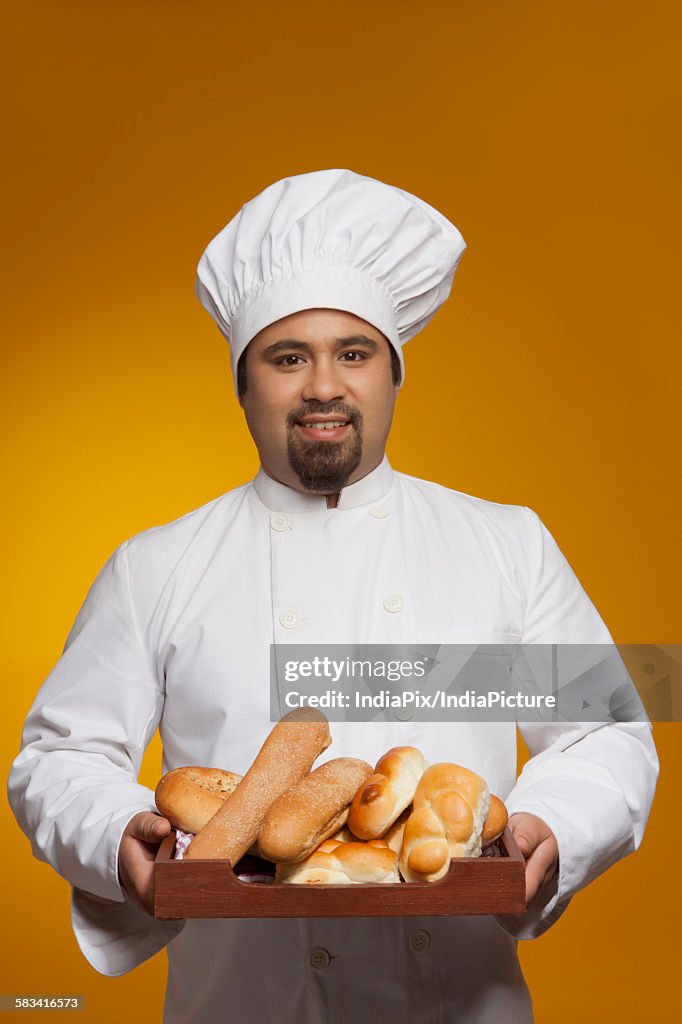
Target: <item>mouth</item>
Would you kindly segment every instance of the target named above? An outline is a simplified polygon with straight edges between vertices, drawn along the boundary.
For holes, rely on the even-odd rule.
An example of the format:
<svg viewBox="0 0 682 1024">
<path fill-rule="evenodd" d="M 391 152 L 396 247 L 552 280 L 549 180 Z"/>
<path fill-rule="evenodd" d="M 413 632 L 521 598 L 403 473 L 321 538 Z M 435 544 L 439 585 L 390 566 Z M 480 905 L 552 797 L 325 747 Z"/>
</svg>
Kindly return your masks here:
<svg viewBox="0 0 682 1024">
<path fill-rule="evenodd" d="M 329 441 L 343 438 L 348 432 L 351 426 L 350 420 L 337 416 L 309 416 L 295 422 L 295 426 L 306 438 L 320 441 Z"/>
</svg>

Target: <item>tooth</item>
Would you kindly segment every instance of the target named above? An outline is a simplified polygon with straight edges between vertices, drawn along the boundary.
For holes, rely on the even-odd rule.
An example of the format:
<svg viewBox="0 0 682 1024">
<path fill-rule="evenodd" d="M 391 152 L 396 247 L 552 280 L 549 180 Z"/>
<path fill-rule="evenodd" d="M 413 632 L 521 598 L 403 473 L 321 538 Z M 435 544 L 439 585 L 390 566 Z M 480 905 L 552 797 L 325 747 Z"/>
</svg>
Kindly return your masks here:
<svg viewBox="0 0 682 1024">
<path fill-rule="evenodd" d="M 340 427 L 346 425 L 345 421 L 328 421 L 330 422 L 316 423 L 309 423 L 304 425 L 310 428 L 320 430 L 328 430 Z"/>
</svg>

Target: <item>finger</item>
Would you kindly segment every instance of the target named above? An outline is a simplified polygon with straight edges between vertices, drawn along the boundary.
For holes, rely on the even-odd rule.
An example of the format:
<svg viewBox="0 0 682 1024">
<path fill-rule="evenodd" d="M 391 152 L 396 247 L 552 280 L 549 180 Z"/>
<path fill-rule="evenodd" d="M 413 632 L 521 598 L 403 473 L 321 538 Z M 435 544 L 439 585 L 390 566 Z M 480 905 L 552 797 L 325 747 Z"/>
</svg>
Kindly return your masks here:
<svg viewBox="0 0 682 1024">
<path fill-rule="evenodd" d="M 165 818 L 158 815 L 152 815 L 152 820 L 149 826 L 149 832 L 151 837 L 151 841 L 159 841 L 167 836 L 171 830 L 170 822 Z"/>
<path fill-rule="evenodd" d="M 141 812 L 132 819 L 128 826 L 129 834 L 140 840 L 152 843 L 159 843 L 171 830 L 170 822 L 165 818 L 152 812 Z"/>
<path fill-rule="evenodd" d="M 152 863 L 145 862 L 136 864 L 131 873 L 126 873 L 122 878 L 124 886 L 136 902 L 151 913 L 153 909 L 154 883 L 154 869 Z"/>
<path fill-rule="evenodd" d="M 544 877 L 544 871 L 540 872 L 530 859 L 526 864 L 526 872 L 525 876 L 526 890 L 526 900 L 528 904 L 533 900 L 540 888 L 542 880 Z"/>
<path fill-rule="evenodd" d="M 154 876 L 153 869 L 150 865 L 150 869 L 146 871 L 138 881 L 138 892 L 143 906 L 148 912 L 153 913 L 154 893 Z"/>
<path fill-rule="evenodd" d="M 552 876 L 556 868 L 557 860 L 553 845 L 548 839 L 539 844 L 539 845 L 526 862 L 526 896 L 528 903 L 532 900 L 539 890 Z"/>
<path fill-rule="evenodd" d="M 532 851 L 533 847 L 528 837 L 520 831 L 515 831 L 511 830 L 519 850 L 525 859 L 528 859 Z"/>
<path fill-rule="evenodd" d="M 136 902 L 152 913 L 154 885 L 154 852 L 150 846 L 131 835 L 122 840 L 119 858 L 119 873 L 123 886 Z"/>
</svg>

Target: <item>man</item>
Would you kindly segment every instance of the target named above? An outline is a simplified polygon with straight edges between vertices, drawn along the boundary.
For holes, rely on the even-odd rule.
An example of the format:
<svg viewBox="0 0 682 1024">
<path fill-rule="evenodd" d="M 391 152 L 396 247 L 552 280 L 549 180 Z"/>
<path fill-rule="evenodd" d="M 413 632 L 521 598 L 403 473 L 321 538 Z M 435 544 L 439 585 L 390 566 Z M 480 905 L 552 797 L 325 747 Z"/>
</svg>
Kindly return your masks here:
<svg viewBox="0 0 682 1024">
<path fill-rule="evenodd" d="M 255 481 L 164 527 L 149 530 L 121 546 L 101 570 L 68 639 L 64 655 L 37 696 L 10 779 L 11 805 L 38 854 L 73 884 L 73 922 L 79 944 L 92 966 L 109 975 L 122 974 L 170 943 L 165 1022 L 259 1021 L 316 1022 L 369 1021 L 387 1013 L 396 1021 L 530 1022 L 531 1002 L 518 966 L 514 937 L 533 938 L 558 919 L 572 894 L 640 842 L 656 783 L 657 761 L 648 724 L 525 723 L 521 728 L 532 758 L 516 782 L 516 735 L 514 723 L 332 722 L 333 752 L 373 761 L 396 743 L 419 746 L 428 762 L 454 760 L 478 772 L 506 802 L 526 863 L 528 913 L 516 919 L 468 918 L 340 919 L 156 922 L 150 916 L 153 855 L 169 824 L 154 814 L 153 795 L 135 782 L 142 754 L 158 724 L 164 745 L 164 771 L 185 764 L 215 765 L 244 773 L 269 731 L 269 644 L 609 643 L 609 634 L 551 537 L 530 510 L 486 502 L 393 472 L 383 453 L 403 375 L 402 345 L 424 327 L 447 296 L 464 242 L 446 218 L 414 196 L 347 171 L 333 170 L 287 179 L 262 192 L 211 242 L 199 265 L 198 295 L 229 341 L 238 395 L 262 462 Z"/>
</svg>

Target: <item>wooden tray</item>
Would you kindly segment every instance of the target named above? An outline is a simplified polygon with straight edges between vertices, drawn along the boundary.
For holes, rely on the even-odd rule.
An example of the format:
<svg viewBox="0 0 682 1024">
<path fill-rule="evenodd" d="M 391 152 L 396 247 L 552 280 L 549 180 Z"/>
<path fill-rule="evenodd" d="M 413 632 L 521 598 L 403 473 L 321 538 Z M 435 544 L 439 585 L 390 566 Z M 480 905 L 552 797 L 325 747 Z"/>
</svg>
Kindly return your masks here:
<svg viewBox="0 0 682 1024">
<path fill-rule="evenodd" d="M 236 877 L 228 860 L 173 860 L 174 836 L 170 835 L 161 844 L 155 863 L 154 917 L 165 919 L 204 918 L 347 917 L 520 914 L 526 911 L 524 860 L 508 828 L 500 840 L 503 856 L 453 859 L 447 875 L 433 883 L 319 885 L 243 882 Z"/>
</svg>

